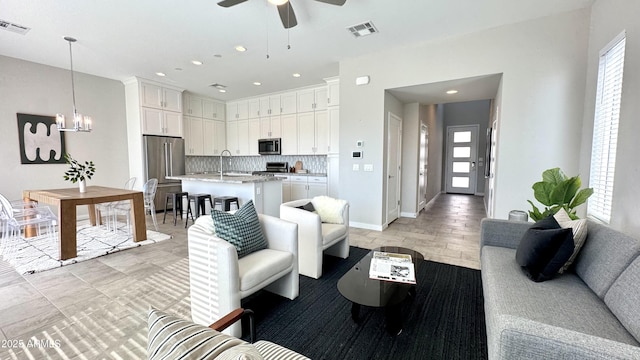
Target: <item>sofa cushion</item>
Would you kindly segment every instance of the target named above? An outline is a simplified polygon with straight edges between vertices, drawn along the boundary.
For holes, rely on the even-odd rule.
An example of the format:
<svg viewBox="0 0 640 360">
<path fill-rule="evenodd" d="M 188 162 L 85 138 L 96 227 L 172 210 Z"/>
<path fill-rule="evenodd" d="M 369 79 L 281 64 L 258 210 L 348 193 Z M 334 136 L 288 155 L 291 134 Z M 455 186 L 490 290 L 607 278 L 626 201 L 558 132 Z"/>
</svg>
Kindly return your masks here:
<svg viewBox="0 0 640 360">
<path fill-rule="evenodd" d="M 303 205 L 297 206 L 296 207 L 296 208 L 304 210 L 311 212 L 315 212 L 315 209 L 312 203 L 310 202 L 307 203 Z"/>
<path fill-rule="evenodd" d="M 317 196 L 312 199 L 312 204 L 316 211 L 320 217 L 322 222 L 327 223 L 344 224 L 343 213 L 348 201 L 340 199 L 336 199 L 326 196 Z"/>
<path fill-rule="evenodd" d="M 589 229 L 586 241 L 575 262 L 575 271 L 580 277 L 600 298 L 604 297 L 609 288 L 627 266 L 637 257 L 640 250 L 640 242 L 634 238 L 612 229 L 604 225 L 589 221 L 588 224 Z"/>
<path fill-rule="evenodd" d="M 611 312 L 606 305 L 576 274 L 568 272 L 551 281 L 541 282 L 530 282 L 514 260 L 515 250 L 493 246 L 484 246 L 481 256 L 481 272 L 485 307 L 488 321 L 487 326 L 487 335 L 500 337 L 490 328 L 499 315 L 508 315 L 595 336 L 636 346 L 639 344 Z"/>
<path fill-rule="evenodd" d="M 271 359 L 288 360 L 310 360 L 310 359 L 293 351 L 274 343 L 262 340 L 255 343 L 254 345 L 259 351 L 264 356 Z"/>
<path fill-rule="evenodd" d="M 571 256 L 558 272 L 562 273 L 568 269 L 575 260 L 585 241 L 587 236 L 587 219 L 582 219 L 572 220 L 563 207 L 553 216 L 562 228 L 571 228 L 573 233 L 574 249 Z"/>
<path fill-rule="evenodd" d="M 636 258 L 634 262 L 626 269 L 622 273 L 618 279 L 613 284 L 605 296 L 604 300 L 612 312 L 633 336 L 640 342 L 640 258 Z"/>
<path fill-rule="evenodd" d="M 206 229 L 208 234 L 215 235 L 215 228 L 212 216 L 208 216 L 204 215 L 199 217 L 194 221 L 194 225 L 198 225 L 202 227 L 204 229 Z"/>
<path fill-rule="evenodd" d="M 268 245 L 263 233 L 252 199 L 245 204 L 236 212 L 232 214 L 217 210 L 212 210 L 212 216 L 216 232 L 216 236 L 230 243 L 236 247 L 238 258 L 241 258 L 253 252 L 267 248 Z"/>
<path fill-rule="evenodd" d="M 331 243 L 337 239 L 344 237 L 348 233 L 348 229 L 346 225 L 334 224 L 324 223 L 321 224 L 321 228 L 323 240 L 323 245 Z"/>
<path fill-rule="evenodd" d="M 270 249 L 266 249 L 249 254 L 238 261 L 240 282 L 240 291 L 250 293 L 259 285 L 278 274 L 289 270 L 293 266 L 294 260 L 294 255 L 289 252 Z"/>
<path fill-rule="evenodd" d="M 242 345 L 240 350 L 249 355 L 248 359 L 262 359 L 257 350 L 251 345 L 237 338 L 224 334 L 202 325 L 196 324 L 190 321 L 179 318 L 156 309 L 150 308 L 148 315 L 148 359 L 176 359 L 180 358 L 197 359 L 217 359 L 229 351 L 231 356 L 235 352 L 233 348 Z M 228 360 L 234 357 L 223 357 Z"/>
<path fill-rule="evenodd" d="M 518 247 L 516 254 L 516 260 L 528 277 L 534 281 L 545 281 L 553 278 L 558 271 L 566 262 L 570 257 L 573 252 L 573 237 L 571 229 L 562 229 L 552 215 L 537 222 L 526 231 Z"/>
</svg>

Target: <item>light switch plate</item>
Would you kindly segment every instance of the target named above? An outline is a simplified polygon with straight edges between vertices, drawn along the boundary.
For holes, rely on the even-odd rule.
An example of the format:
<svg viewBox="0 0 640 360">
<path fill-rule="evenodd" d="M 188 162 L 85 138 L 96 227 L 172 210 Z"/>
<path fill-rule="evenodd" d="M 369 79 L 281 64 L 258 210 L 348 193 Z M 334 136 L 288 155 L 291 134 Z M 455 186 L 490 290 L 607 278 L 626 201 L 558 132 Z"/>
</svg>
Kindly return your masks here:
<svg viewBox="0 0 640 360">
<path fill-rule="evenodd" d="M 373 164 L 364 164 L 363 170 L 368 172 L 372 172 L 373 170 Z"/>
<path fill-rule="evenodd" d="M 353 164 L 353 171 L 359 171 L 360 169 L 360 165 L 358 164 Z"/>
</svg>

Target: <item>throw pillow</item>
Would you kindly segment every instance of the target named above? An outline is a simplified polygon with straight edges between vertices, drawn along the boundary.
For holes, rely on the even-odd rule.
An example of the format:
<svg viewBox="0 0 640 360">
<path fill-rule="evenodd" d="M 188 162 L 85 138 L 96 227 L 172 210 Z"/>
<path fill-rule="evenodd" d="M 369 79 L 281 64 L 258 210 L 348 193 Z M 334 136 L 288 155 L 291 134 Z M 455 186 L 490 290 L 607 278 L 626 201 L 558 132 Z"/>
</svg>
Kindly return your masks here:
<svg viewBox="0 0 640 360">
<path fill-rule="evenodd" d="M 243 359 L 242 354 L 248 354 L 247 359 L 263 359 L 254 346 L 239 339 L 219 332 L 205 326 L 188 321 L 152 308 L 148 312 L 148 359 L 152 360 L 159 359 L 176 359 L 180 358 L 191 359 L 217 359 L 221 356 L 225 359 Z M 241 355 L 234 351 L 235 347 L 240 347 Z M 228 357 L 227 354 L 234 355 L 235 352 L 235 357 Z"/>
<path fill-rule="evenodd" d="M 237 211 L 233 214 L 217 210 L 212 210 L 212 216 L 216 233 L 216 236 L 234 245 L 237 251 L 238 258 L 241 258 L 251 253 L 268 247 L 268 244 L 264 236 L 260 222 L 252 200 L 250 200 Z"/>
<path fill-rule="evenodd" d="M 312 203 L 310 202 L 304 205 L 298 206 L 296 208 L 304 210 L 311 212 L 315 212 L 315 209 Z"/>
<path fill-rule="evenodd" d="M 574 247 L 574 251 L 569 259 L 558 272 L 562 273 L 568 269 L 574 261 L 585 242 L 587 237 L 587 219 L 582 219 L 572 220 L 563 207 L 553 216 L 562 228 L 571 228 L 573 233 Z"/>
<path fill-rule="evenodd" d="M 562 229 L 553 216 L 550 216 L 537 222 L 526 231 L 516 251 L 516 261 L 520 265 L 527 276 L 534 281 L 539 282 L 551 279 L 566 262 L 573 252 L 573 237 L 571 229 Z"/>
<path fill-rule="evenodd" d="M 312 204 L 320 218 L 322 222 L 326 223 L 343 224 L 343 219 L 342 215 L 345 208 L 348 204 L 346 200 L 336 199 L 326 196 L 317 196 L 312 199 Z"/>
</svg>

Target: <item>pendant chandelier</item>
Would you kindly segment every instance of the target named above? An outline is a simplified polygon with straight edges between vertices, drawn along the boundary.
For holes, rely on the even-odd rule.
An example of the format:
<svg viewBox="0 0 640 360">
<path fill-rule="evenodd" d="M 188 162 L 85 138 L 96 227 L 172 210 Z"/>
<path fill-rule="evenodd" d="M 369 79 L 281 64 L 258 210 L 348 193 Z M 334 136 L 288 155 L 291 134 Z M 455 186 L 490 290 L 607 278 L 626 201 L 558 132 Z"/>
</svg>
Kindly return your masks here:
<svg viewBox="0 0 640 360">
<path fill-rule="evenodd" d="M 56 114 L 56 123 L 58 131 L 90 132 L 92 129 L 92 118 L 78 113 L 76 106 L 74 77 L 73 64 L 72 47 L 72 43 L 78 41 L 74 38 L 70 37 L 63 37 L 69 44 L 70 61 L 71 79 L 72 90 L 73 110 L 73 127 L 69 128 L 66 127 L 66 120 L 65 115 L 60 113 Z"/>
</svg>

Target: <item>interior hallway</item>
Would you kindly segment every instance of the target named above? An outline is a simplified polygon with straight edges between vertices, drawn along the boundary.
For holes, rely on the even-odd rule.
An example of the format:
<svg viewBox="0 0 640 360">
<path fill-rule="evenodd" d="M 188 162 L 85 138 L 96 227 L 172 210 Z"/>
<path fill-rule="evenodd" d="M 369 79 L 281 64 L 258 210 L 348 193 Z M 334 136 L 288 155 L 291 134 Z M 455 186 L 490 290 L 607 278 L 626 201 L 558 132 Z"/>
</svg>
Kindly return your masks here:
<svg viewBox="0 0 640 360">
<path fill-rule="evenodd" d="M 166 224 L 159 223 L 159 231 L 173 235 L 172 239 L 155 244 L 127 250 L 75 264 L 30 275 L 20 275 L 8 264 L 0 259 L 0 341 L 12 340 L 26 343 L 30 340 L 59 340 L 59 347 L 8 347 L 0 348 L 0 359 L 123 359 L 146 358 L 147 334 L 146 314 L 150 305 L 188 319 L 190 315 L 187 232 L 183 223 L 175 227 L 168 218 Z M 350 233 L 351 245 L 369 248 L 385 245 L 394 245 L 414 248 L 430 260 L 479 269 L 479 224 L 484 215 L 483 197 L 441 194 L 415 219 L 400 218 L 382 232 L 351 228 Z M 149 215 L 146 224 L 153 224 Z"/>
</svg>

